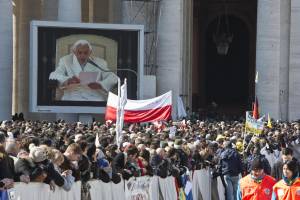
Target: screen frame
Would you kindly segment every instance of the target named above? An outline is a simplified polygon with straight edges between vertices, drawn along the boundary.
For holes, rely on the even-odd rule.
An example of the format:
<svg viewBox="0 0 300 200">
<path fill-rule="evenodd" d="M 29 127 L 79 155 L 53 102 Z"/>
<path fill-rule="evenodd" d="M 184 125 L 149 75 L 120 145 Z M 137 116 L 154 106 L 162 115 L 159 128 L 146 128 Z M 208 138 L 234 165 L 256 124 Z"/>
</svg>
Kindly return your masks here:
<svg viewBox="0 0 300 200">
<path fill-rule="evenodd" d="M 137 98 L 140 99 L 142 98 L 143 87 L 141 83 L 143 83 L 144 69 L 144 25 L 113 24 L 89 23 L 58 22 L 56 21 L 41 21 L 33 20 L 30 24 L 30 72 L 29 76 L 30 80 L 29 99 L 29 112 L 46 113 L 93 113 L 102 114 L 106 111 L 104 106 L 56 106 L 48 106 L 38 105 L 38 28 L 41 27 L 69 28 L 90 29 L 109 30 L 138 31 L 138 51 L 137 82 Z"/>
</svg>

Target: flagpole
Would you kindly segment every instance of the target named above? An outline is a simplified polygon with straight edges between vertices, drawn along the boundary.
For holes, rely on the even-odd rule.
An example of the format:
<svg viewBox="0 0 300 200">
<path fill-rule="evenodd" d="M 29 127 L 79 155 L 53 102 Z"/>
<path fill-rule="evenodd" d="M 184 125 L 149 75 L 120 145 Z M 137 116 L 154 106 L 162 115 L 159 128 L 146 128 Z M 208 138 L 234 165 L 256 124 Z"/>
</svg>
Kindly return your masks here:
<svg viewBox="0 0 300 200">
<path fill-rule="evenodd" d="M 137 72 L 131 69 L 125 68 L 118 68 L 115 70 L 108 70 L 104 69 L 97 64 L 90 58 L 89 57 L 88 62 L 91 64 L 95 66 L 102 71 L 106 72 L 110 72 L 115 74 L 117 78 L 118 82 L 118 101 L 116 117 L 116 142 L 119 148 L 120 146 L 120 134 L 121 136 L 122 127 L 119 126 L 124 123 L 122 121 L 120 124 L 120 113 L 121 115 L 120 109 L 121 105 L 120 104 L 120 100 L 121 86 L 121 82 L 120 77 L 115 73 L 118 71 L 127 71 L 133 73 L 136 77 L 138 81 L 138 77 L 139 79 Z M 137 83 L 138 85 L 138 82 Z"/>
<path fill-rule="evenodd" d="M 119 139 L 120 135 L 120 131 L 121 131 L 119 126 L 120 124 L 120 98 L 121 88 L 120 90 L 121 86 L 121 81 L 119 77 L 118 78 L 118 102 L 117 107 L 116 122 L 116 142 L 118 146 L 119 147 L 120 147 L 120 143 Z"/>
</svg>

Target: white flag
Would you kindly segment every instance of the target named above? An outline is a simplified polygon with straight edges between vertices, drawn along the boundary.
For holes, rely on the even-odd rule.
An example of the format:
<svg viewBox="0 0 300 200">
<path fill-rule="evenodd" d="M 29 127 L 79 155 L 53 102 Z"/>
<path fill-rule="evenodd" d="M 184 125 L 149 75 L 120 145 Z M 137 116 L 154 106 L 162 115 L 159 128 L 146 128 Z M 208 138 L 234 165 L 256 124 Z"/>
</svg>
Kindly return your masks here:
<svg viewBox="0 0 300 200">
<path fill-rule="evenodd" d="M 118 102 L 119 103 L 118 108 L 119 106 L 118 119 L 120 119 L 116 121 L 116 138 L 118 146 L 120 146 L 120 140 L 122 135 L 121 135 L 124 123 L 124 109 L 127 102 L 127 81 L 125 78 L 124 83 L 121 87 L 120 92 L 120 98 Z"/>
<path fill-rule="evenodd" d="M 255 82 L 256 83 L 258 83 L 258 71 L 256 71 Z"/>
</svg>

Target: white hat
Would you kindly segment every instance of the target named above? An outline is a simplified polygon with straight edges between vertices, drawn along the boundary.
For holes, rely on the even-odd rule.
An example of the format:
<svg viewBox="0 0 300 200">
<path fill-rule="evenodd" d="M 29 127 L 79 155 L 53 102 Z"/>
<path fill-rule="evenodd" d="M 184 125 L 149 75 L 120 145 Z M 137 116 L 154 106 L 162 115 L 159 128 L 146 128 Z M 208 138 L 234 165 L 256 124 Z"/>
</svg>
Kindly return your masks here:
<svg viewBox="0 0 300 200">
<path fill-rule="evenodd" d="M 83 135 L 81 134 L 76 134 L 75 137 L 74 141 L 77 142 L 82 139 Z"/>
<path fill-rule="evenodd" d="M 127 142 L 124 142 L 122 146 L 124 147 L 122 148 L 125 148 L 132 143 Z"/>
<path fill-rule="evenodd" d="M 29 156 L 33 161 L 34 162 L 41 162 L 47 159 L 47 152 L 45 148 L 41 147 L 35 147 L 31 149 L 30 152 Z"/>
</svg>

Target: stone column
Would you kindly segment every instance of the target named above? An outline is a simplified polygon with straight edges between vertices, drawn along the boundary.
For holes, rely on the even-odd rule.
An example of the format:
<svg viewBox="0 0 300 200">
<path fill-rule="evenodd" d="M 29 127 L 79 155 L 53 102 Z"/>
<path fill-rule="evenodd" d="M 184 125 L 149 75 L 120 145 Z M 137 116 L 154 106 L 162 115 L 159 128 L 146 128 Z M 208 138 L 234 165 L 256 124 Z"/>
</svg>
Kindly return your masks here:
<svg viewBox="0 0 300 200">
<path fill-rule="evenodd" d="M 58 9 L 58 21 L 77 22 L 81 22 L 81 0 L 59 0 Z"/>
<path fill-rule="evenodd" d="M 0 3 L 0 33 L 1 37 L 0 42 L 0 72 L 1 70 L 0 77 L 0 82 L 1 86 L 0 93 L 0 120 L 8 120 L 11 118 L 12 110 L 12 82 L 13 74 L 12 76 L 13 53 L 13 31 L 12 27 L 13 23 L 13 9 L 11 0 L 1 0 Z"/>
<path fill-rule="evenodd" d="M 290 62 L 289 58 L 290 52 L 290 41 L 291 21 L 290 17 L 291 11 L 291 0 L 279 1 L 281 0 L 258 0 L 257 23 L 257 37 L 256 66 L 258 73 L 258 82 L 256 85 L 256 94 L 259 100 L 261 113 L 265 114 L 270 113 L 271 117 L 282 120 L 289 120 L 289 102 L 290 90 L 289 86 Z"/>
<path fill-rule="evenodd" d="M 33 113 L 29 113 L 29 73 L 30 69 L 29 65 L 30 55 L 30 20 L 39 20 L 41 16 L 41 2 L 34 0 L 25 0 L 27 1 L 19 0 L 15 0 L 14 3 L 15 6 L 14 13 L 16 19 L 14 30 L 14 78 L 14 89 L 13 93 L 14 107 L 14 112 L 23 112 L 26 119 L 30 119 L 35 118 Z"/>
<path fill-rule="evenodd" d="M 257 34 L 256 57 L 256 69 L 258 73 L 258 82 L 256 85 L 256 96 L 258 97 L 260 108 L 260 112 L 265 114 L 270 113 L 271 117 L 277 119 L 281 118 L 279 108 L 279 86 L 280 78 L 279 80 L 280 64 L 280 0 L 258 0 L 257 19 Z"/>
<path fill-rule="evenodd" d="M 81 22 L 81 0 L 59 0 L 58 9 L 58 21 L 71 22 Z M 78 121 L 78 115 L 69 113 L 68 114 L 62 113 L 58 113 L 56 116 L 57 119 L 63 119 L 68 122 L 71 122 Z"/>
<path fill-rule="evenodd" d="M 279 81 L 279 111 L 280 119 L 285 120 L 289 120 L 289 109 L 288 111 L 289 105 L 289 70 L 290 64 L 289 60 L 290 50 L 290 32 L 291 22 L 290 18 L 291 14 L 291 0 L 283 0 L 285 1 L 280 1 L 280 58 Z"/>
<path fill-rule="evenodd" d="M 42 13 L 43 17 L 42 15 L 43 20 L 57 20 L 58 16 L 58 2 L 61 0 L 43 0 L 42 3 L 43 3 L 42 7 L 43 5 L 43 11 Z"/>
<path fill-rule="evenodd" d="M 173 117 L 176 117 L 177 102 L 177 98 L 182 92 L 182 79 L 183 65 L 183 54 L 182 49 L 183 31 L 184 33 L 183 24 L 183 0 L 165 0 L 161 2 L 161 14 L 159 19 L 158 30 L 157 53 L 157 65 L 158 63 L 157 72 L 157 94 L 161 94 L 166 92 L 172 89 L 173 95 Z"/>
<path fill-rule="evenodd" d="M 290 35 L 291 33 L 290 40 L 290 56 L 289 85 L 289 119 L 291 120 L 295 120 L 300 118 L 300 68 L 299 70 L 300 62 L 300 26 L 299 22 L 300 14 L 300 1 L 295 0 L 291 0 L 291 26 Z"/>
</svg>

